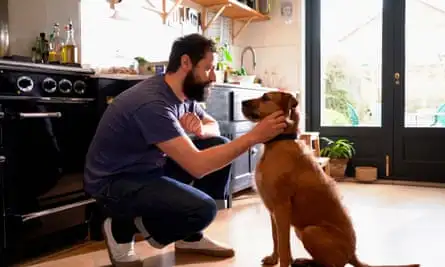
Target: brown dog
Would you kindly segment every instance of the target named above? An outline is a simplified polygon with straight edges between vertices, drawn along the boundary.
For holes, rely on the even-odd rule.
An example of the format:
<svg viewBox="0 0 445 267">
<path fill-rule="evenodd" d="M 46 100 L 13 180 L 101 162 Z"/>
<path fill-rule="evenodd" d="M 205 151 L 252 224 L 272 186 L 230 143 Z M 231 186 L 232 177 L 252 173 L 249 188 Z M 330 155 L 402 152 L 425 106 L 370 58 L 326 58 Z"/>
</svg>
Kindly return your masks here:
<svg viewBox="0 0 445 267">
<path fill-rule="evenodd" d="M 292 94 L 281 92 L 267 92 L 260 98 L 247 100 L 242 103 L 244 116 L 255 123 L 275 111 L 281 110 L 286 113 L 288 126 L 284 133 L 265 143 L 264 152 L 256 170 L 255 181 L 258 192 L 265 206 L 270 211 L 274 249 L 271 255 L 264 258 L 262 263 L 273 265 L 279 262 L 281 267 L 287 267 L 291 264 L 292 258 L 290 247 L 290 227 L 294 227 L 296 234 L 312 257 L 314 262 L 326 267 L 343 267 L 348 263 L 356 267 L 371 267 L 361 262 L 356 257 L 356 235 L 351 220 L 342 204 L 333 179 L 325 174 L 316 161 L 310 148 L 302 141 L 296 140 L 296 134 L 298 130 L 299 115 L 296 109 L 298 105 L 297 99 Z M 401 267 L 420 267 L 419 263 L 410 265 L 397 265 Z"/>
</svg>

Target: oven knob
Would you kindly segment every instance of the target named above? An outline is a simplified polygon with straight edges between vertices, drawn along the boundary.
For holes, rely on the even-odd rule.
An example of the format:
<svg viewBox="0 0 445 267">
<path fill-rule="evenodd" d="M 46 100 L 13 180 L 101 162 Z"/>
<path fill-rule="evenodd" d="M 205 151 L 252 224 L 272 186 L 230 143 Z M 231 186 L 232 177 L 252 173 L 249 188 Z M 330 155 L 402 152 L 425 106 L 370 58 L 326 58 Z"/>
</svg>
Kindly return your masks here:
<svg viewBox="0 0 445 267">
<path fill-rule="evenodd" d="M 54 79 L 50 78 L 45 78 L 42 84 L 42 86 L 45 92 L 50 93 L 54 93 L 56 91 L 57 87 L 57 83 Z"/>
<path fill-rule="evenodd" d="M 30 77 L 26 76 L 22 76 L 17 79 L 17 86 L 20 91 L 25 92 L 30 92 L 33 88 L 34 84 L 32 79 Z"/>
<path fill-rule="evenodd" d="M 85 82 L 80 80 L 78 80 L 74 83 L 73 88 L 74 92 L 81 95 L 84 94 L 87 86 Z"/>
<path fill-rule="evenodd" d="M 59 81 L 59 88 L 60 92 L 65 93 L 70 93 L 72 88 L 72 84 L 71 81 L 70 81 L 66 79 L 63 79 Z"/>
</svg>

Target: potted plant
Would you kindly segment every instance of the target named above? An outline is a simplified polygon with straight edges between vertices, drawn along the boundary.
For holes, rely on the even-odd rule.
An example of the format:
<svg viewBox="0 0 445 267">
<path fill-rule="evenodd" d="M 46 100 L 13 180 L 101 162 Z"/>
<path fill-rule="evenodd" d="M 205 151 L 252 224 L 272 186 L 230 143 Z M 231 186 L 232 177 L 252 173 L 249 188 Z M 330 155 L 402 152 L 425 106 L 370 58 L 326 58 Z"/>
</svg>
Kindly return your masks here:
<svg viewBox="0 0 445 267">
<path fill-rule="evenodd" d="M 226 43 L 222 44 L 219 37 L 216 37 L 214 40 L 217 45 L 217 62 L 215 72 L 216 76 L 216 82 L 219 83 L 223 83 L 224 81 L 224 74 L 225 72 L 230 66 L 233 61 L 232 56 L 229 45 Z"/>
<path fill-rule="evenodd" d="M 320 150 L 320 156 L 325 157 L 330 157 L 330 168 L 332 177 L 339 179 L 344 178 L 347 165 L 349 161 L 355 153 L 354 143 L 344 138 L 337 139 L 335 141 L 329 138 L 324 137 L 320 138 L 328 144 Z"/>
<path fill-rule="evenodd" d="M 145 58 L 139 56 L 134 58 L 134 59 L 137 63 L 137 70 L 138 74 L 142 75 L 149 74 L 150 72 L 150 62 L 145 59 Z"/>
</svg>

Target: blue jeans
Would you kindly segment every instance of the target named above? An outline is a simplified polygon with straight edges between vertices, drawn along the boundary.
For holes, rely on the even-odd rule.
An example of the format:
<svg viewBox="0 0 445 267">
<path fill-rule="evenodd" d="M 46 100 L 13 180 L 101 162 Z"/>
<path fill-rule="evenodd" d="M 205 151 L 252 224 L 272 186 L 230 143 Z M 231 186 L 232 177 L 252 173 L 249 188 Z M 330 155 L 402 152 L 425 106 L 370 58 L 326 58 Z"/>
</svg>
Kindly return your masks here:
<svg viewBox="0 0 445 267">
<path fill-rule="evenodd" d="M 112 229 L 114 237 L 118 243 L 126 243 L 131 241 L 137 231 L 134 224 L 134 218 L 141 217 L 145 228 L 152 238 L 161 245 L 167 245 L 178 240 L 195 241 L 202 239 L 202 231 L 214 220 L 217 210 L 215 200 L 227 200 L 231 168 L 231 164 L 198 180 L 195 179 L 172 160 L 168 160 L 164 169 L 160 169 L 147 174 L 128 177 L 120 177 L 114 180 L 104 188 L 101 195 L 97 197 L 98 202 L 104 209 L 107 215 L 112 217 Z M 200 150 L 229 142 L 228 138 L 220 137 L 214 137 L 195 141 L 195 144 Z M 193 186 L 189 185 L 194 180 Z"/>
</svg>

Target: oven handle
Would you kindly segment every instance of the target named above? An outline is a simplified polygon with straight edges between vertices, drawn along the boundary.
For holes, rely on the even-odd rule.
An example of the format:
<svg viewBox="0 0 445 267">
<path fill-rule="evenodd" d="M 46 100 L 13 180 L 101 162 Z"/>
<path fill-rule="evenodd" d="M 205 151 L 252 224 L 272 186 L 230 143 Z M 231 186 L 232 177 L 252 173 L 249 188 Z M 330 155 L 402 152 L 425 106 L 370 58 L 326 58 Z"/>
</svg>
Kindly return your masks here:
<svg viewBox="0 0 445 267">
<path fill-rule="evenodd" d="M 22 118 L 20 119 L 31 118 L 58 118 L 62 117 L 62 116 L 61 112 L 43 112 L 39 113 L 17 113 L 18 117 Z M 7 114 L 6 116 L 5 112 L 0 112 L 0 118 L 4 118 L 8 116 L 15 117 L 13 114 Z"/>
<path fill-rule="evenodd" d="M 23 222 L 37 218 L 57 213 L 74 208 L 75 208 L 87 205 L 96 202 L 96 200 L 91 198 L 86 200 L 73 203 L 54 208 L 49 209 L 37 212 L 26 214 L 21 216 Z"/>
<path fill-rule="evenodd" d="M 61 112 L 43 112 L 41 113 L 19 113 L 20 118 L 58 118 L 62 117 L 62 116 Z"/>
</svg>

